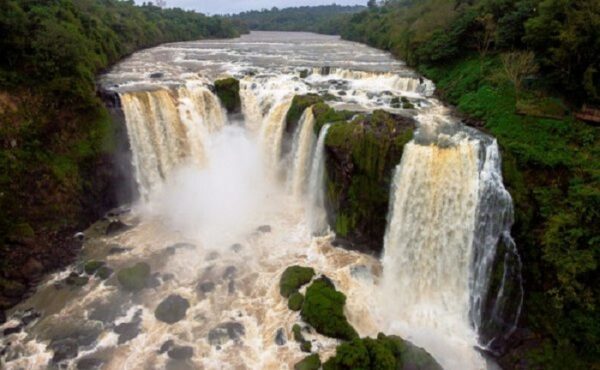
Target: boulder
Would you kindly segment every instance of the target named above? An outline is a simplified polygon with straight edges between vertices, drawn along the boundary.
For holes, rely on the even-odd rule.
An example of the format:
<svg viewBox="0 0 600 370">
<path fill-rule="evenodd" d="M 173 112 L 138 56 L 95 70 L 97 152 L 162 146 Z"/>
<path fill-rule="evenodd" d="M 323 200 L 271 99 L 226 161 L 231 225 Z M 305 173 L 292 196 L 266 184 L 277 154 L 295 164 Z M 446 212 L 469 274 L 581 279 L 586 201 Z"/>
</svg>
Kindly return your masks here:
<svg viewBox="0 0 600 370">
<path fill-rule="evenodd" d="M 168 351 L 168 355 L 171 359 L 178 360 L 185 360 L 189 359 L 193 357 L 194 351 L 192 347 L 188 346 L 174 346 L 173 348 Z"/>
<path fill-rule="evenodd" d="M 131 291 L 138 291 L 146 287 L 146 282 L 150 275 L 150 267 L 147 263 L 139 262 L 133 266 L 120 270 L 117 275 L 117 278 L 122 287 L 126 290 Z"/>
<path fill-rule="evenodd" d="M 155 315 L 156 319 L 169 324 L 173 324 L 181 320 L 185 317 L 187 310 L 190 306 L 188 301 L 180 296 L 175 294 L 172 294 L 162 301 L 157 307 L 155 311 Z"/>
<path fill-rule="evenodd" d="M 128 229 L 129 227 L 128 225 L 119 220 L 114 220 L 109 223 L 106 229 L 106 235 L 107 235 L 111 236 L 124 231 Z"/>
<path fill-rule="evenodd" d="M 306 357 L 302 360 L 294 365 L 294 370 L 319 370 L 321 367 L 321 362 L 318 354 L 313 354 Z"/>
<path fill-rule="evenodd" d="M 72 338 L 68 338 L 56 341 L 55 341 L 50 344 L 49 347 L 54 353 L 51 361 L 56 364 L 61 362 L 65 360 L 71 359 L 77 357 L 79 352 L 78 348 L 78 344 L 76 340 Z"/>
<path fill-rule="evenodd" d="M 306 284 L 311 281 L 315 274 L 314 269 L 308 267 L 296 266 L 289 266 L 283 273 L 280 279 L 280 294 L 284 297 L 289 297 L 293 293 L 299 290 L 300 287 Z"/>
<path fill-rule="evenodd" d="M 104 266 L 102 266 L 97 270 L 95 275 L 99 278 L 103 280 L 105 280 L 109 278 L 112 275 L 113 271 L 111 268 Z"/>
<path fill-rule="evenodd" d="M 241 337 L 245 335 L 245 330 L 244 326 L 240 323 L 234 322 L 226 322 L 220 324 L 214 328 L 210 330 L 208 336 L 208 340 L 211 345 L 217 346 L 222 345 L 230 341 L 238 341 Z"/>
<path fill-rule="evenodd" d="M 204 282 L 200 282 L 197 287 L 198 291 L 205 294 L 210 292 L 214 291 L 215 287 L 215 285 L 213 282 L 209 281 L 202 281 Z"/>
<path fill-rule="evenodd" d="M 104 361 L 100 359 L 91 357 L 87 357 L 89 358 L 84 358 L 80 359 L 77 363 L 77 370 L 97 370 L 101 369 L 102 365 L 103 365 Z"/>
<path fill-rule="evenodd" d="M 279 328 L 276 332 L 275 339 L 275 343 L 279 346 L 285 345 L 286 341 L 287 343 L 285 332 L 283 328 Z"/>
<path fill-rule="evenodd" d="M 158 351 L 159 354 L 162 354 L 168 351 L 172 348 L 174 344 L 174 340 L 170 339 L 163 343 Z"/>
<path fill-rule="evenodd" d="M 89 282 L 89 277 L 80 275 L 75 272 L 73 272 L 65 279 L 65 283 L 70 286 L 80 287 L 85 285 Z"/>
<path fill-rule="evenodd" d="M 302 305 L 304 301 L 304 297 L 301 293 L 297 292 L 293 292 L 289 297 L 288 302 L 288 308 L 291 310 L 295 311 L 299 311 L 302 307 Z"/>
<path fill-rule="evenodd" d="M 272 231 L 272 229 L 270 225 L 262 225 L 257 228 L 257 232 L 262 233 L 268 233 Z"/>
<path fill-rule="evenodd" d="M 232 245 L 231 244 L 230 248 L 233 252 L 238 253 L 243 249 L 243 246 L 241 244 L 237 243 L 236 243 Z"/>
<path fill-rule="evenodd" d="M 305 298 L 301 310 L 301 315 L 302 319 L 313 327 L 319 333 L 327 336 L 344 340 L 351 340 L 358 337 L 357 333 L 347 320 L 344 313 L 344 306 L 346 301 L 346 297 L 343 293 L 339 292 L 332 286 L 331 282 L 322 278 L 316 280 L 307 288 Z"/>
<path fill-rule="evenodd" d="M 84 270 L 86 274 L 91 275 L 95 273 L 100 268 L 106 264 L 102 261 L 90 260 L 91 261 L 87 261 L 84 265 Z"/>
</svg>

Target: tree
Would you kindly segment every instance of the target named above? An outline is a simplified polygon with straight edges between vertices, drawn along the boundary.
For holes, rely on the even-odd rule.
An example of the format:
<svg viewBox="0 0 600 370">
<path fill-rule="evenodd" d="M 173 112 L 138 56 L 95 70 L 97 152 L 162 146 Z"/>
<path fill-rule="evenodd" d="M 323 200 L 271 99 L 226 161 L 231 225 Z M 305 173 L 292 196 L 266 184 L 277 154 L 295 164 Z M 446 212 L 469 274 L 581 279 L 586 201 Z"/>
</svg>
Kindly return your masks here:
<svg viewBox="0 0 600 370">
<path fill-rule="evenodd" d="M 373 9 L 377 7 L 377 3 L 376 0 L 368 0 L 368 1 L 367 5 L 369 9 Z"/>
<path fill-rule="evenodd" d="M 515 51 L 502 54 L 501 57 L 503 68 L 507 78 L 511 81 L 514 86 L 516 99 L 518 100 L 522 85 L 523 78 L 529 75 L 536 73 L 538 70 L 538 66 L 536 62 L 534 53 L 530 51 Z"/>
</svg>

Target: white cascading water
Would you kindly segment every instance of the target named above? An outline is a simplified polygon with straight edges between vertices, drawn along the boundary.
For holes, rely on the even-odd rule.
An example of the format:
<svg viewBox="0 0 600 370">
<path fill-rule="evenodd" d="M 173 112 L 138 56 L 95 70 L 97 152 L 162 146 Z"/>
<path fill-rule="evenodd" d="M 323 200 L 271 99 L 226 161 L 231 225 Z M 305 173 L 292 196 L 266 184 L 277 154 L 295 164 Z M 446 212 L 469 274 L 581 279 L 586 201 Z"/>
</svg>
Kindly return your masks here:
<svg viewBox="0 0 600 370">
<path fill-rule="evenodd" d="M 324 234 L 328 229 L 327 215 L 325 205 L 325 141 L 330 125 L 326 123 L 320 130 L 310 169 L 308 189 L 308 205 L 307 209 L 308 217 L 308 221 L 310 229 L 313 234 Z"/>
<path fill-rule="evenodd" d="M 314 129 L 315 119 L 313 112 L 312 107 L 308 107 L 303 113 L 299 121 L 293 140 L 291 168 L 290 185 L 292 193 L 296 199 L 301 199 L 306 194 L 311 164 L 311 157 L 314 151 L 315 139 Z"/>
<path fill-rule="evenodd" d="M 208 134 L 221 128 L 225 123 L 225 114 L 217 97 L 205 87 L 191 83 L 174 90 L 160 88 L 156 90 L 140 92 L 125 92 L 120 95 L 133 157 L 133 165 L 140 194 L 146 200 L 154 189 L 160 186 L 174 168 L 186 161 L 202 166 L 206 164 L 205 146 Z"/>
<path fill-rule="evenodd" d="M 478 333 L 490 321 L 498 326 L 496 335 L 510 336 L 516 328 L 521 310 L 524 293 L 521 278 L 521 260 L 510 232 L 513 222 L 513 205 L 511 196 L 503 185 L 500 151 L 496 140 L 487 140 L 485 147 L 484 160 L 480 175 L 481 183 L 474 243 L 475 254 L 472 266 L 470 283 L 471 297 L 470 305 L 471 309 L 471 319 Z M 498 246 L 501 242 L 506 248 L 503 264 L 503 272 L 499 290 L 494 298 L 492 310 L 485 318 L 484 314 L 486 299 L 490 288 L 493 265 L 497 260 Z M 516 294 L 508 295 L 504 288 L 509 284 L 515 285 L 517 290 Z M 496 338 L 487 336 L 487 343 L 481 343 L 488 348 Z M 509 302 L 508 299 L 516 299 L 516 302 Z"/>
<path fill-rule="evenodd" d="M 397 168 L 392 185 L 390 210 L 384 244 L 383 273 L 381 298 L 398 297 L 401 304 L 383 308 L 392 329 L 398 330 L 418 345 L 425 346 L 439 359 L 445 368 L 486 368 L 483 359 L 470 348 L 478 346 L 478 332 L 483 320 L 483 305 L 487 295 L 498 243 L 501 237 L 509 239 L 512 222 L 512 201 L 502 182 L 497 143 L 482 134 L 445 121 L 444 112 L 436 108 L 429 115 L 418 116 L 423 122 L 414 140 L 405 146 L 401 162 Z M 501 287 L 493 310 L 502 310 L 504 303 Z M 513 330 L 519 315 L 517 311 L 510 319 Z"/>
<path fill-rule="evenodd" d="M 285 119 L 291 103 L 291 98 L 275 104 L 274 106 L 269 112 L 261 126 L 260 131 L 260 142 L 263 149 L 264 159 L 265 157 L 267 171 L 276 178 L 280 175 L 280 169 L 281 152 L 283 139 L 283 135 L 285 128 Z"/>
</svg>

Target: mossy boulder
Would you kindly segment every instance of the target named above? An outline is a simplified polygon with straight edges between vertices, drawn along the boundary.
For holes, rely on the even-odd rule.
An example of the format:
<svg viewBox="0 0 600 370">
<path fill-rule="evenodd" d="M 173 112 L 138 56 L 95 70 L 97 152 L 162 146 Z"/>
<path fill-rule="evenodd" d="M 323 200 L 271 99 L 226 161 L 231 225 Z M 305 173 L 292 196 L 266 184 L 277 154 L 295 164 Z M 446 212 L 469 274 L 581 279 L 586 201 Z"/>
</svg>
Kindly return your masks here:
<svg viewBox="0 0 600 370">
<path fill-rule="evenodd" d="M 97 270 L 95 275 L 99 278 L 103 280 L 105 280 L 109 278 L 112 275 L 113 271 L 112 269 L 106 266 L 102 266 Z"/>
<path fill-rule="evenodd" d="M 383 236 L 387 222 L 386 218 L 389 207 L 389 195 L 394 169 L 400 162 L 404 147 L 412 138 L 414 127 L 414 119 L 377 110 L 369 115 L 362 114 L 356 116 L 349 122 L 339 122 L 331 124 L 325 141 L 326 151 L 326 197 L 329 224 L 334 228 L 337 236 L 347 240 L 349 245 L 362 251 L 377 254 L 381 252 Z"/>
<path fill-rule="evenodd" d="M 311 325 L 317 332 L 330 337 L 346 340 L 351 340 L 359 336 L 354 329 L 348 322 L 343 311 L 346 300 L 346 296 L 342 293 L 337 291 L 327 279 L 318 278 L 307 288 L 304 303 L 301 310 L 301 316 L 303 320 Z"/>
<path fill-rule="evenodd" d="M 304 297 L 301 293 L 297 292 L 294 292 L 289 296 L 288 301 L 288 308 L 291 310 L 295 311 L 299 311 L 301 308 L 304 301 Z"/>
<path fill-rule="evenodd" d="M 442 370 L 441 366 L 426 351 L 411 344 L 395 336 L 386 336 L 380 333 L 376 339 L 368 338 L 360 339 L 356 338 L 349 342 L 339 345 L 336 350 L 336 355 L 323 364 L 323 370 L 342 370 L 365 369 L 396 370 L 400 369 L 421 370 Z"/>
<path fill-rule="evenodd" d="M 141 262 L 129 267 L 118 271 L 117 278 L 122 287 L 126 290 L 131 291 L 138 291 L 144 288 L 146 284 L 146 282 L 150 276 L 150 267 L 147 263 Z"/>
<path fill-rule="evenodd" d="M 169 324 L 173 324 L 181 320 L 185 317 L 187 310 L 190 306 L 189 301 L 180 296 L 175 294 L 171 294 L 156 307 L 155 314 L 156 319 Z"/>
<path fill-rule="evenodd" d="M 302 360 L 294 365 L 294 370 L 317 370 L 321 368 L 321 362 L 318 354 L 313 354 L 306 357 Z"/>
<path fill-rule="evenodd" d="M 239 92 L 240 90 L 240 84 L 238 79 L 232 78 L 226 78 L 214 82 L 215 88 L 216 93 L 220 100 L 223 105 L 229 113 L 239 113 L 241 110 L 241 101 Z"/>
<path fill-rule="evenodd" d="M 101 261 L 94 260 L 90 260 L 84 264 L 84 270 L 86 274 L 91 275 L 95 273 L 100 268 L 105 265 L 105 262 Z"/>
<path fill-rule="evenodd" d="M 304 285 L 311 281 L 315 274 L 315 270 L 309 267 L 295 266 L 289 266 L 283 273 L 280 279 L 280 294 L 284 297 L 288 298 L 292 293 L 296 292 Z"/>
</svg>

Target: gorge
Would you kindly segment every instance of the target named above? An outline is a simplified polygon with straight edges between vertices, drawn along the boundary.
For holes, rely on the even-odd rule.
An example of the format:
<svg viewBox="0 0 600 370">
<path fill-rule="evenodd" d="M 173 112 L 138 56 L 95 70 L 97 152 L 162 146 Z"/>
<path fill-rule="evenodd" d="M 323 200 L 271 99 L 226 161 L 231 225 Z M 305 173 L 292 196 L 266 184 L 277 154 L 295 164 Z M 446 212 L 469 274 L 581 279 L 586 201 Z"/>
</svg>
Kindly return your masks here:
<svg viewBox="0 0 600 370">
<path fill-rule="evenodd" d="M 277 282 L 288 265 L 308 265 L 326 276 L 347 297 L 345 315 L 360 337 L 376 337 L 378 332 L 399 336 L 427 350 L 444 369 L 494 369 L 484 352 L 494 353 L 517 326 L 523 298 L 520 259 L 510 233 L 513 220 L 513 200 L 503 185 L 499 147 L 493 137 L 467 126 L 433 96 L 435 86 L 386 53 L 336 37 L 301 33 L 254 32 L 236 39 L 173 43 L 137 52 L 103 75 L 98 84 L 115 99 L 126 129 L 131 160 L 130 172 L 140 198 L 114 211 L 84 232 L 84 249 L 79 261 L 44 281 L 37 292 L 10 312 L 0 344 L 0 363 L 10 369 L 65 365 L 70 368 L 224 368 L 274 369 L 291 368 L 304 356 L 293 339 L 292 326 L 300 320 L 279 294 Z M 312 331 L 304 333 L 322 359 L 331 357 L 340 341 Z M 232 78 L 239 82 L 225 85 L 239 98 L 239 109 L 226 103 L 217 81 Z M 183 317 L 165 319 L 159 308 L 163 303 L 183 310 Z M 144 276 L 138 288 L 129 280 L 139 272 Z"/>
</svg>

